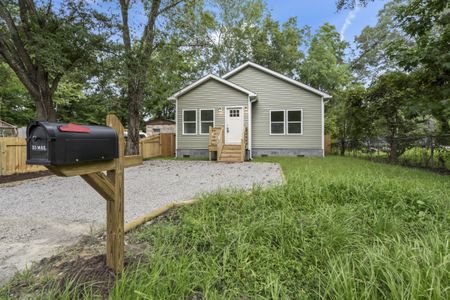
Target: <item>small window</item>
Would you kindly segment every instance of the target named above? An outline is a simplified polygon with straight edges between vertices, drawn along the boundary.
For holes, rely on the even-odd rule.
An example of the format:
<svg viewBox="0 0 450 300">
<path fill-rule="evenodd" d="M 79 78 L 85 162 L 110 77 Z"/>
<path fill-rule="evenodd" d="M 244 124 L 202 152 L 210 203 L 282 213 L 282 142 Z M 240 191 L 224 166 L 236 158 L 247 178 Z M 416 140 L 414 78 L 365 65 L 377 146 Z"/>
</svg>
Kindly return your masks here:
<svg viewBox="0 0 450 300">
<path fill-rule="evenodd" d="M 229 116 L 232 117 L 240 117 L 240 110 L 238 109 L 230 109 L 229 112 Z"/>
<path fill-rule="evenodd" d="M 288 110 L 287 113 L 287 134 L 302 134 L 302 110 Z"/>
<path fill-rule="evenodd" d="M 284 110 L 280 110 L 276 111 L 270 111 L 270 134 L 275 135 L 283 135 L 285 132 L 285 114 Z"/>
<path fill-rule="evenodd" d="M 195 110 L 183 110 L 183 134 L 189 135 L 193 135 L 197 134 L 197 111 Z"/>
<path fill-rule="evenodd" d="M 155 133 L 160 133 L 160 128 L 154 128 L 153 131 Z"/>
<path fill-rule="evenodd" d="M 209 134 L 209 127 L 214 127 L 214 110 L 212 109 L 207 109 L 203 110 L 204 109 L 200 110 L 200 134 Z"/>
</svg>

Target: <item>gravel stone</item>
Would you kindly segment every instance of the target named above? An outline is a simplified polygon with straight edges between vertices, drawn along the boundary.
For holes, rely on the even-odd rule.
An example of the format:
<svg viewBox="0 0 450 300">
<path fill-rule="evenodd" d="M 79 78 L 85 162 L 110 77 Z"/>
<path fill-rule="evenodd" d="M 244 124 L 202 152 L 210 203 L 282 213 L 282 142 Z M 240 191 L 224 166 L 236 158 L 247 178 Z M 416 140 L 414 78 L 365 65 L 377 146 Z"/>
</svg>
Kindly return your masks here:
<svg viewBox="0 0 450 300">
<path fill-rule="evenodd" d="M 29 263 L 55 254 L 61 246 L 67 246 L 77 241 L 80 236 L 105 225 L 106 207 L 105 200 L 100 196 L 78 176 L 67 178 L 50 176 L 25 181 L 0 185 L 0 285 L 17 270 L 25 268 Z M 171 202 L 190 199 L 203 193 L 220 189 L 239 188 L 249 189 L 254 185 L 265 186 L 282 183 L 281 169 L 278 164 L 266 163 L 222 163 L 203 161 L 150 160 L 145 162 L 140 166 L 125 169 L 125 223 L 135 218 Z"/>
</svg>

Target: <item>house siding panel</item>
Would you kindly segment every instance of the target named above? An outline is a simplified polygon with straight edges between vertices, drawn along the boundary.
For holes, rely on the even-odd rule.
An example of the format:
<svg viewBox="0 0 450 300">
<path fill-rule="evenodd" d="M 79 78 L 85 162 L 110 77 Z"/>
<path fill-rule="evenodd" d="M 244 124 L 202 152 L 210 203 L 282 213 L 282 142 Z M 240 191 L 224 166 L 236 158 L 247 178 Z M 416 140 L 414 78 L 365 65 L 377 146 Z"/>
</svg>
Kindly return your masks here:
<svg viewBox="0 0 450 300">
<path fill-rule="evenodd" d="M 248 96 L 245 94 L 231 87 L 225 85 L 215 80 L 210 80 L 179 97 L 177 111 L 177 141 L 177 149 L 208 149 L 208 135 L 199 135 L 199 120 L 200 109 L 215 109 L 215 126 L 224 126 L 225 120 L 225 107 L 234 106 L 241 106 L 246 107 L 248 104 Z M 182 111 L 188 109 L 197 109 L 197 135 L 183 135 L 182 120 Z M 244 109 L 244 126 L 247 126 L 248 122 L 248 114 Z M 220 106 L 224 110 L 220 113 L 218 110 Z"/>
<path fill-rule="evenodd" d="M 322 149 L 322 121 L 321 100 L 320 96 L 275 77 L 262 71 L 250 66 L 231 76 L 228 80 L 258 94 L 258 101 L 252 105 L 252 149 Z M 286 110 L 289 109 L 303 109 L 303 135 L 270 135 L 269 111 L 278 109 Z"/>
</svg>

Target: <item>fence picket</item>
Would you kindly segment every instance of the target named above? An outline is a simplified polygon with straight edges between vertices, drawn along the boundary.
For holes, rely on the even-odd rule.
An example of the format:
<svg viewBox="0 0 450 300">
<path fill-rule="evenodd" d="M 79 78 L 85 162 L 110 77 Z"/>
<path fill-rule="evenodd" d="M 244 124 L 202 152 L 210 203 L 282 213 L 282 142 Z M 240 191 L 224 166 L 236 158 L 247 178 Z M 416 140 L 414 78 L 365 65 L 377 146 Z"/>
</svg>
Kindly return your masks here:
<svg viewBox="0 0 450 300">
<path fill-rule="evenodd" d="M 169 133 L 161 133 L 163 134 L 154 135 L 140 140 L 140 152 L 144 159 L 155 157 L 173 157 L 175 154 L 175 134 Z"/>
<path fill-rule="evenodd" d="M 34 166 L 26 164 L 26 141 L 24 138 L 10 137 L 0 137 L 0 175 L 9 175 L 17 173 L 23 173 L 41 171 L 46 169 L 42 166 Z"/>
</svg>

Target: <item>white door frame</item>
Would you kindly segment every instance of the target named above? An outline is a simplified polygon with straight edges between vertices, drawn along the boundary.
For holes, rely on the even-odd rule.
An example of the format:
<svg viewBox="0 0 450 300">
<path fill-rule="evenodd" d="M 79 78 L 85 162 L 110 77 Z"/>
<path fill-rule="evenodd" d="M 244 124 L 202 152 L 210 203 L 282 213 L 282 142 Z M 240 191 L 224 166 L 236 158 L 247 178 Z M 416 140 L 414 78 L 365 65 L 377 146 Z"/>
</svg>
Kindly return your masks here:
<svg viewBox="0 0 450 300">
<path fill-rule="evenodd" d="M 241 139 L 242 137 L 245 120 L 244 113 L 244 106 L 225 106 L 225 129 L 224 127 L 225 133 L 225 144 L 230 144 L 228 143 L 227 142 L 227 127 L 229 116 L 228 110 L 231 109 L 240 109 L 240 116 L 242 116 L 241 127 Z M 237 144 L 240 144 L 240 140 L 239 143 Z"/>
</svg>

